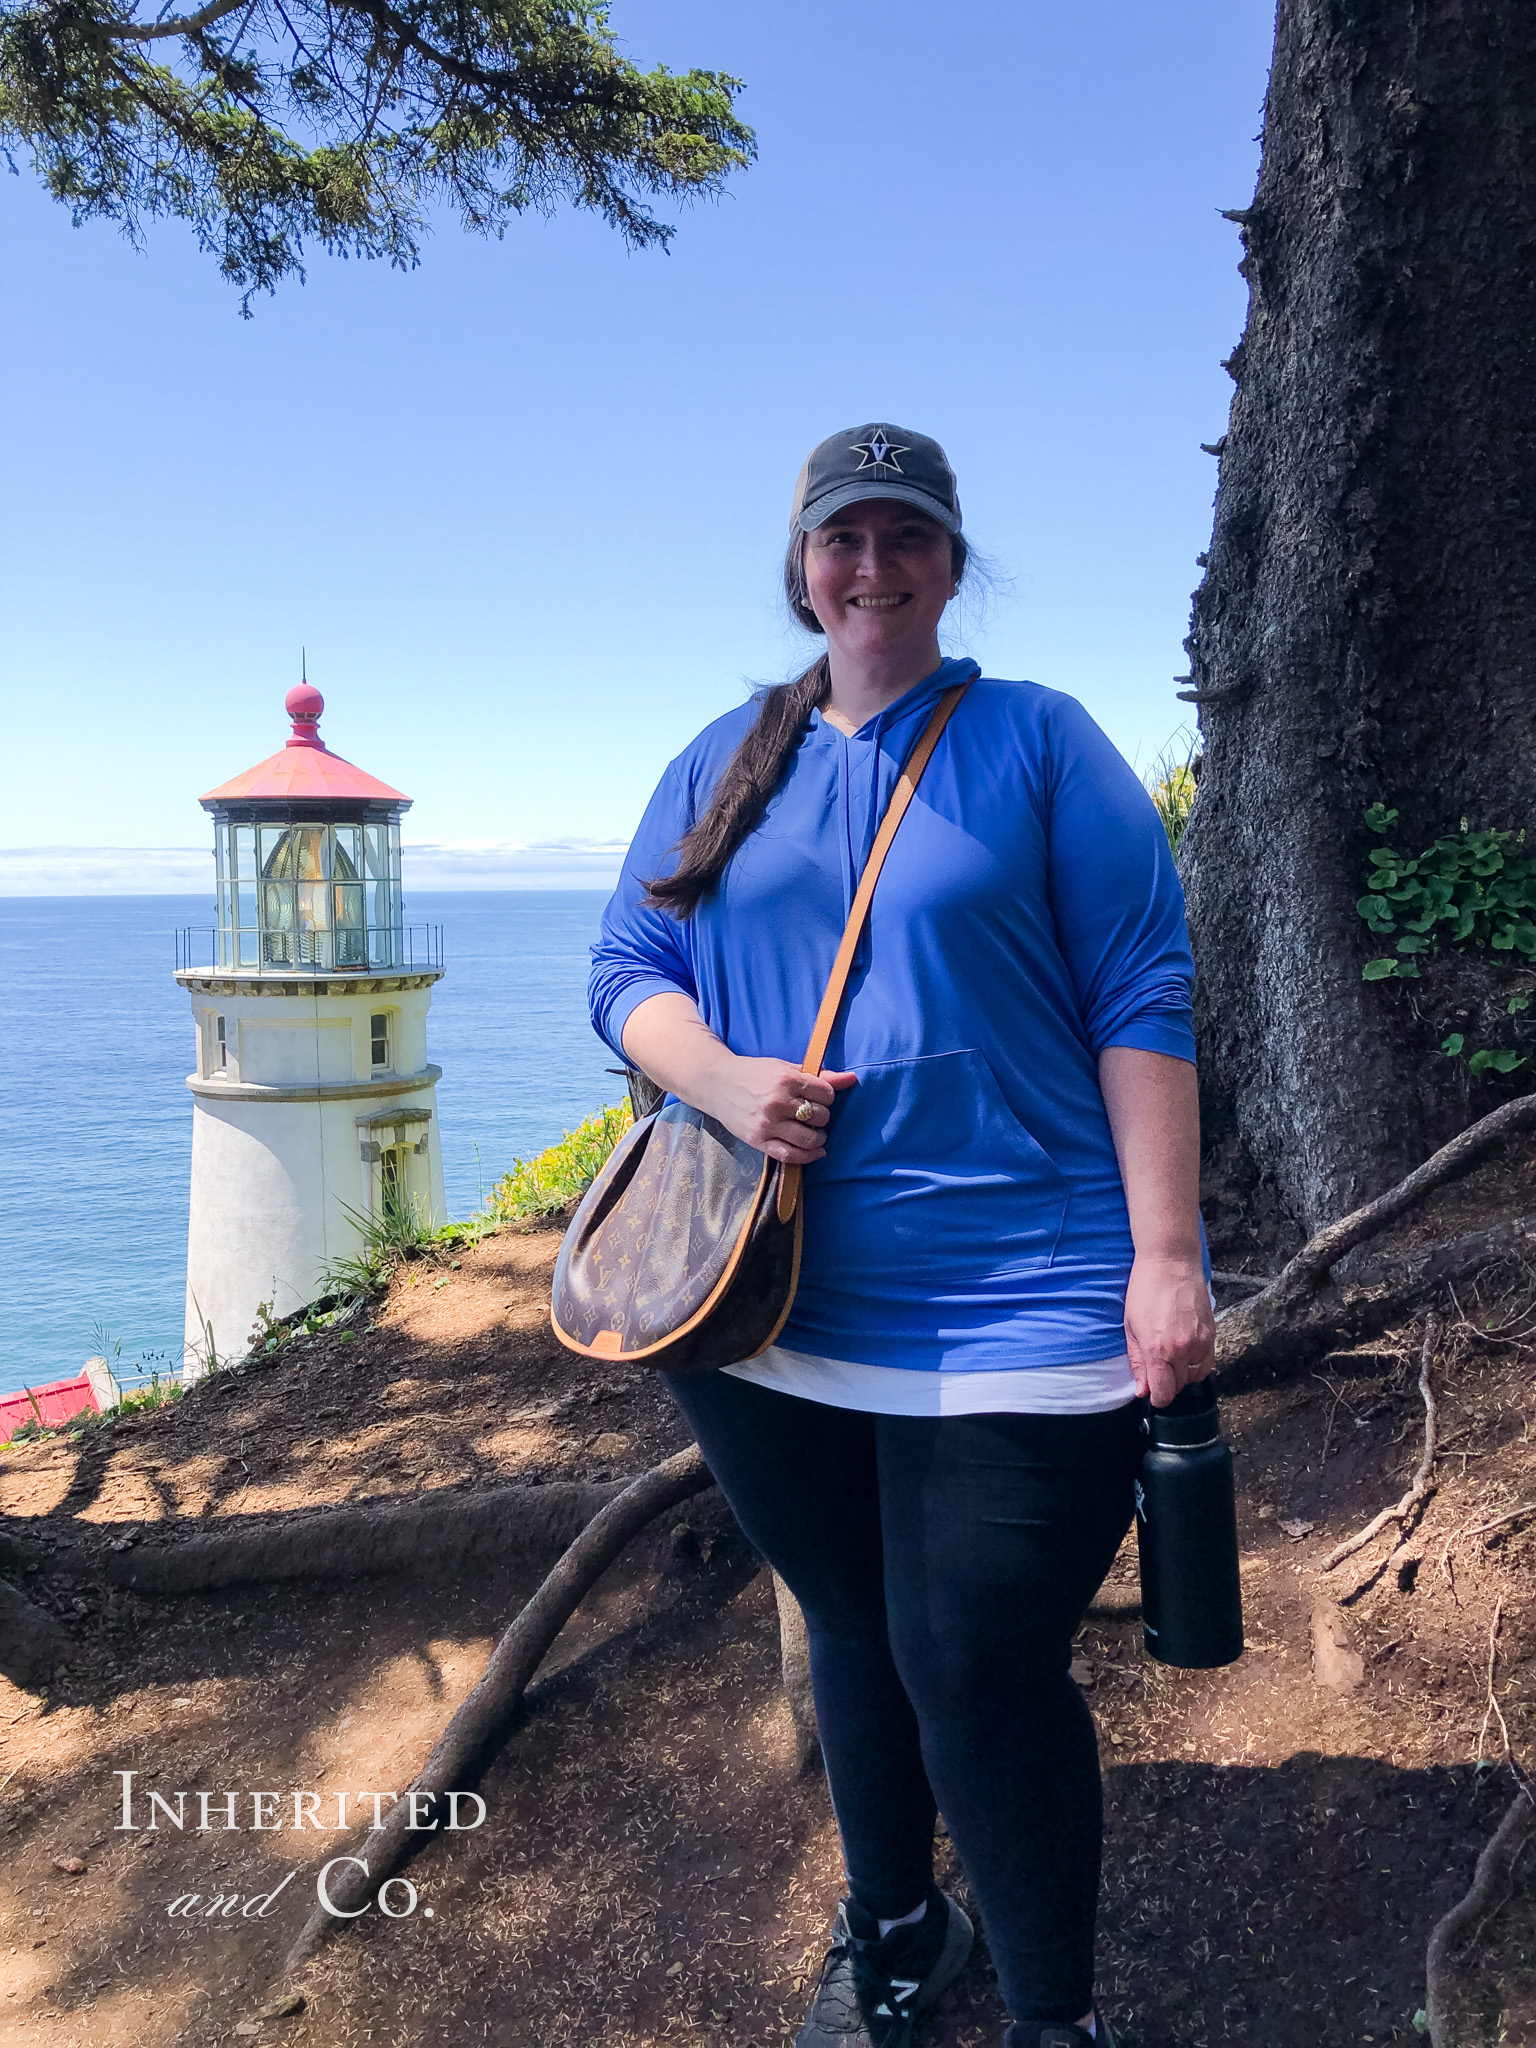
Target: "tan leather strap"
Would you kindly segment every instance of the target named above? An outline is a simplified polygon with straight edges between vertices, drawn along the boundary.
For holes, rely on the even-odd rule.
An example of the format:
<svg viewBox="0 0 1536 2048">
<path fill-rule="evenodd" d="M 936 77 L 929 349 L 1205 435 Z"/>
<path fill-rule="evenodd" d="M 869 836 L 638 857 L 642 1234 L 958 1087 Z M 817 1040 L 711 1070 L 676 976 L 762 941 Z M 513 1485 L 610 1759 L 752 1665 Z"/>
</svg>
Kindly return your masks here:
<svg viewBox="0 0 1536 2048">
<path fill-rule="evenodd" d="M 878 877 L 897 831 L 939 739 L 969 685 L 970 678 L 944 692 L 918 742 L 906 760 L 865 863 L 801 1066 L 809 1076 L 819 1075 L 846 990 L 854 956 L 867 921 Z M 780 1221 L 788 1222 L 798 1197 L 801 1168 L 787 1164 L 781 1178 L 777 1205 Z"/>
<path fill-rule="evenodd" d="M 863 870 L 801 1067 L 808 1075 L 819 1075 L 847 986 L 854 956 L 869 914 L 876 883 L 895 836 L 941 734 L 969 685 L 969 679 L 945 691 L 913 751 L 905 762 Z"/>
</svg>

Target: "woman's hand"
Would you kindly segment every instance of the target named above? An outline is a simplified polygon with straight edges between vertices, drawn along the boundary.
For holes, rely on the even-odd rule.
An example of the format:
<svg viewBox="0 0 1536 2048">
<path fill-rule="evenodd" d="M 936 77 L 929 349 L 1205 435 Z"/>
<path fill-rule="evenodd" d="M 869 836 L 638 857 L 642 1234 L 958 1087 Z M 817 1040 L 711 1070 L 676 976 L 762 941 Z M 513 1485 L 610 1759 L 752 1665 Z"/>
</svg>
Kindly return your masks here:
<svg viewBox="0 0 1536 2048">
<path fill-rule="evenodd" d="M 1202 1263 L 1198 1257 L 1139 1255 L 1134 1260 L 1125 1303 L 1125 1328 L 1128 1354 L 1138 1393 L 1150 1397 L 1153 1407 L 1166 1407 L 1183 1387 L 1208 1376 L 1214 1367 L 1214 1319 Z"/>
<path fill-rule="evenodd" d="M 806 1166 L 823 1157 L 826 1147 L 825 1132 L 835 1094 L 855 1084 L 857 1076 L 849 1071 L 812 1077 L 789 1063 L 774 1059 L 728 1055 L 711 1074 L 703 1091 L 710 1099 L 696 1103 L 738 1137 L 781 1162 Z M 802 1104 L 810 1104 L 810 1110 L 797 1117 Z"/>
<path fill-rule="evenodd" d="M 710 1099 L 697 1107 L 718 1118 L 732 1134 L 789 1165 L 811 1165 L 827 1150 L 827 1127 L 834 1098 L 858 1079 L 857 1073 L 822 1073 L 814 1077 L 782 1059 L 742 1059 L 732 1052 L 712 1075 L 707 1090 Z M 812 1106 L 800 1116 L 794 1113 L 808 1102 Z"/>
<path fill-rule="evenodd" d="M 738 1137 L 781 1162 L 808 1166 L 823 1156 L 826 1148 L 825 1129 L 836 1093 L 855 1084 L 857 1076 L 849 1071 L 812 1077 L 785 1060 L 735 1055 L 706 1027 L 693 1001 L 679 993 L 657 993 L 637 1005 L 623 1030 L 624 1055 L 670 1094 L 715 1118 Z M 809 1105 L 801 1119 L 795 1115 L 802 1105 Z"/>
</svg>

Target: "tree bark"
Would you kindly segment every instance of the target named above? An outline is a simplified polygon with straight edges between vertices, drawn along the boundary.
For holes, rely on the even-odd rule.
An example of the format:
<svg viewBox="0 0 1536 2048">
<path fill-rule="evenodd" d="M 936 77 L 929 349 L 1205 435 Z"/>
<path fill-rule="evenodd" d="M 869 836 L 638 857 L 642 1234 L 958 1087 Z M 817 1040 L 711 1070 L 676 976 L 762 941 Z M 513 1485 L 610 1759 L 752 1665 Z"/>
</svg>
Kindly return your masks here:
<svg viewBox="0 0 1536 2048">
<path fill-rule="evenodd" d="M 1205 751 L 1197 801 L 1181 853 L 1196 954 L 1204 1116 L 1213 1153 L 1277 1197 L 1304 1234 L 1369 1198 L 1469 1118 L 1464 1068 L 1435 1054 L 1444 1021 L 1416 1014 L 1411 983 L 1362 983 L 1363 962 L 1385 949 L 1356 913 L 1371 843 L 1362 813 L 1378 800 L 1402 813 L 1393 841 L 1413 853 L 1459 823 L 1520 829 L 1536 817 L 1536 93 L 1536 9 L 1521 0 L 1280 0 L 1257 197 L 1239 216 L 1251 299 L 1246 331 L 1228 366 L 1238 385 L 1221 457 L 1213 537 L 1188 641 Z M 1498 1102 L 1497 1084 L 1472 1083 L 1471 1111 Z"/>
</svg>

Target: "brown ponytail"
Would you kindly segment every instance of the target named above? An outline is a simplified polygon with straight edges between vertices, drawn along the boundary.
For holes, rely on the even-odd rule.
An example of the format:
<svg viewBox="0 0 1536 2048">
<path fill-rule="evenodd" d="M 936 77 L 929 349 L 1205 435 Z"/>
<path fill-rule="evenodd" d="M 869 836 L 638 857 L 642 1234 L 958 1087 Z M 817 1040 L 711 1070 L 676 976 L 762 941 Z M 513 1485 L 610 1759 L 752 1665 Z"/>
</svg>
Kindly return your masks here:
<svg viewBox="0 0 1536 2048">
<path fill-rule="evenodd" d="M 757 826 L 786 769 L 813 710 L 824 702 L 830 690 L 829 659 L 824 652 L 797 679 L 759 692 L 757 717 L 718 779 L 704 813 L 679 842 L 674 870 L 646 884 L 646 902 L 686 920 L 718 881 L 732 856 Z M 804 536 L 797 532 L 791 538 L 783 567 L 787 604 L 796 622 L 815 634 L 825 631 L 810 606 L 803 565 Z M 965 571 L 968 549 L 963 537 L 951 536 L 952 568 L 957 587 Z"/>
</svg>

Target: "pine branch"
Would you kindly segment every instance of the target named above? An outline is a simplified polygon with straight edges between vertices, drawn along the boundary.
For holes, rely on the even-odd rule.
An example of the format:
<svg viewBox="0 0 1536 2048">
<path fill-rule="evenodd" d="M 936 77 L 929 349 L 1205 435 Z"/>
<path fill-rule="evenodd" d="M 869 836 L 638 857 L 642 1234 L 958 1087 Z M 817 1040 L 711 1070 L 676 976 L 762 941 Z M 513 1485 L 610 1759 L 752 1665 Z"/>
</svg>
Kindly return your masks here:
<svg viewBox="0 0 1536 2048">
<path fill-rule="evenodd" d="M 248 0 L 211 0 L 209 4 L 194 14 L 152 24 L 141 24 L 133 22 L 102 22 L 102 32 L 112 39 L 141 43 L 176 37 L 195 37 L 213 23 L 239 9 Z"/>
</svg>

